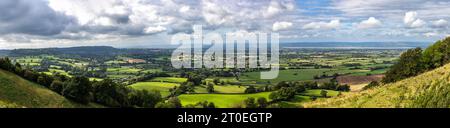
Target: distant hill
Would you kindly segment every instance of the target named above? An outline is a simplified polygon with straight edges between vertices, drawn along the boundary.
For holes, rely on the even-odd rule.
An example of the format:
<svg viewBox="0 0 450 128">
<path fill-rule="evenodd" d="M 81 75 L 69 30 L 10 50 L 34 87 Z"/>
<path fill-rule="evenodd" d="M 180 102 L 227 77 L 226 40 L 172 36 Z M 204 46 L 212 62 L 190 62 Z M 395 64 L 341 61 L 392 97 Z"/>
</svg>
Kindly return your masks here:
<svg viewBox="0 0 450 128">
<path fill-rule="evenodd" d="M 8 56 L 8 55 L 10 51 L 8 50 L 0 50 L 0 57 Z"/>
<path fill-rule="evenodd" d="M 432 44 L 432 42 L 290 42 L 288 43 L 282 43 L 281 42 L 280 47 L 285 48 L 330 48 L 349 49 L 409 49 L 418 47 L 423 48 L 425 48 Z"/>
<path fill-rule="evenodd" d="M 342 107 L 347 108 L 376 108 L 380 107 L 395 108 L 399 107 L 402 108 L 450 108 L 450 63 L 444 66 L 415 77 L 410 78 L 394 83 L 385 85 L 372 89 L 357 93 L 353 93 L 345 94 L 339 97 L 335 98 L 319 100 L 318 101 L 306 104 L 303 106 L 308 108 L 315 107 L 327 107 L 338 108 Z"/>
<path fill-rule="evenodd" d="M 54 48 L 34 49 L 19 49 L 11 50 L 10 52 L 10 56 L 15 56 L 32 55 L 51 54 L 61 54 L 76 55 L 85 56 L 83 55 L 89 56 L 96 55 L 100 56 L 109 55 L 107 56 L 120 54 L 121 51 L 122 50 L 107 46 L 86 46 L 84 47 L 80 47 L 60 48 Z"/>
<path fill-rule="evenodd" d="M 86 106 L 75 103 L 52 91 L 44 87 L 28 81 L 14 74 L 0 69 L 0 108 L 8 107 L 19 108 L 25 107 L 28 108 L 65 108 L 82 107 L 86 107 Z"/>
</svg>

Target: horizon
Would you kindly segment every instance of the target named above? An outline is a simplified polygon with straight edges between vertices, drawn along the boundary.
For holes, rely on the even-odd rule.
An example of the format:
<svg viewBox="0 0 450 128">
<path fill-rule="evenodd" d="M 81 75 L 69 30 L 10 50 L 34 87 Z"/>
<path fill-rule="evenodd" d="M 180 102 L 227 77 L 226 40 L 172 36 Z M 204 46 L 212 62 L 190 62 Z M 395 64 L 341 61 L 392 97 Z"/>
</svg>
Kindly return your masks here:
<svg viewBox="0 0 450 128">
<path fill-rule="evenodd" d="M 319 41 L 317 42 L 280 42 L 281 49 L 282 48 L 292 48 L 289 46 L 283 46 L 281 45 L 292 44 L 302 44 L 327 43 L 342 44 L 339 46 L 321 46 L 324 48 L 347 48 L 350 46 L 345 46 L 347 42 L 348 43 L 358 44 L 379 43 L 407 43 L 405 47 L 395 46 L 373 46 L 369 47 L 357 46 L 352 46 L 350 47 L 359 48 L 400 48 L 402 49 L 420 47 L 425 48 L 423 47 L 434 43 L 436 41 L 432 42 L 422 41 L 389 41 L 379 42 L 375 41 L 365 42 L 357 42 L 329 41 Z M 27 49 L 46 49 L 57 48 L 55 49 L 62 48 L 66 48 L 87 47 L 110 47 L 120 49 L 174 49 L 178 47 L 178 45 L 168 45 L 162 46 L 165 44 L 161 43 L 163 44 L 154 45 L 150 45 L 152 44 L 145 46 L 144 45 L 138 46 L 125 46 L 103 45 L 80 45 L 56 47 L 45 47 L 23 48 L 18 48 L 8 49 L 0 48 L 0 50 L 6 50 Z M 315 47 L 307 46 L 295 46 L 293 47 L 304 48 L 313 48 Z M 316 48 L 320 48 L 318 45 Z M 395 44 L 393 45 L 397 45 L 399 44 Z"/>
</svg>

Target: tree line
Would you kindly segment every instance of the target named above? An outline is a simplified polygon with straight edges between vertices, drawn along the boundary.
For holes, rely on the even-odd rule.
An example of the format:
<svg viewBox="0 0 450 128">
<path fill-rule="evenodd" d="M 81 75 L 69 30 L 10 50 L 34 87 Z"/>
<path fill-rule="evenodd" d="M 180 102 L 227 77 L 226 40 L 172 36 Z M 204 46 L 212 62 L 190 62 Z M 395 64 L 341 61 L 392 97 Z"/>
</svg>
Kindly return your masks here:
<svg viewBox="0 0 450 128">
<path fill-rule="evenodd" d="M 448 38 L 438 41 L 434 44 L 424 50 L 420 48 L 410 49 L 403 53 L 401 55 L 397 63 L 391 66 L 390 70 L 387 71 L 385 76 L 382 81 L 384 83 L 391 83 L 395 82 L 411 77 L 416 76 L 427 71 L 433 70 L 446 64 L 450 62 L 450 37 L 446 37 Z"/>
</svg>

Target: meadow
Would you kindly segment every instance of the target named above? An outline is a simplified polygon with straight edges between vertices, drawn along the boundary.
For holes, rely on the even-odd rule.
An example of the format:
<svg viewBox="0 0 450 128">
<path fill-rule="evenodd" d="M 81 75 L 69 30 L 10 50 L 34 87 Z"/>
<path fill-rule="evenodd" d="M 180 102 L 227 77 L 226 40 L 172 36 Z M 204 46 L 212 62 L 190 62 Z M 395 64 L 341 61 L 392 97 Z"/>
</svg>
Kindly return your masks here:
<svg viewBox="0 0 450 128">
<path fill-rule="evenodd" d="M 182 105 L 196 104 L 196 103 L 205 101 L 212 102 L 214 103 L 216 107 L 221 108 L 227 108 L 234 107 L 240 104 L 246 99 L 252 97 L 256 99 L 260 97 L 264 98 L 269 99 L 270 92 L 261 92 L 263 93 L 247 94 L 184 94 L 180 96 L 179 95 L 180 102 L 181 100 Z"/>
<path fill-rule="evenodd" d="M 165 97 L 169 95 L 170 95 L 170 93 L 169 89 L 170 89 L 176 86 L 179 86 L 179 84 L 172 83 L 160 82 L 139 82 L 128 86 L 134 89 L 141 90 L 146 90 L 150 91 L 155 90 L 160 92 L 161 94 L 161 96 Z"/>
</svg>

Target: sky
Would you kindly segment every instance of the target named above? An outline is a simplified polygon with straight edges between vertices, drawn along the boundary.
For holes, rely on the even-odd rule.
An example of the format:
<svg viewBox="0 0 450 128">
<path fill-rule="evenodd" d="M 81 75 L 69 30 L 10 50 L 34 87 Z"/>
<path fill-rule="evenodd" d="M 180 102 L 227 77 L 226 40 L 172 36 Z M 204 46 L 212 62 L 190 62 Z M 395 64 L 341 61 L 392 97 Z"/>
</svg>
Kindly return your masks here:
<svg viewBox="0 0 450 128">
<path fill-rule="evenodd" d="M 400 41 L 409 42 L 433 42 L 450 35 L 450 15 L 449 0 L 148 0 L 147 0 L 0 0 L 0 49 L 32 48 L 86 46 L 96 46 L 105 45 L 119 47 L 157 47 L 169 45 L 172 35 L 182 33 L 192 33 L 192 25 L 202 25 L 204 33 L 213 32 L 222 33 L 240 33 L 253 32 L 280 33 L 280 42 L 396 42 Z"/>
</svg>

